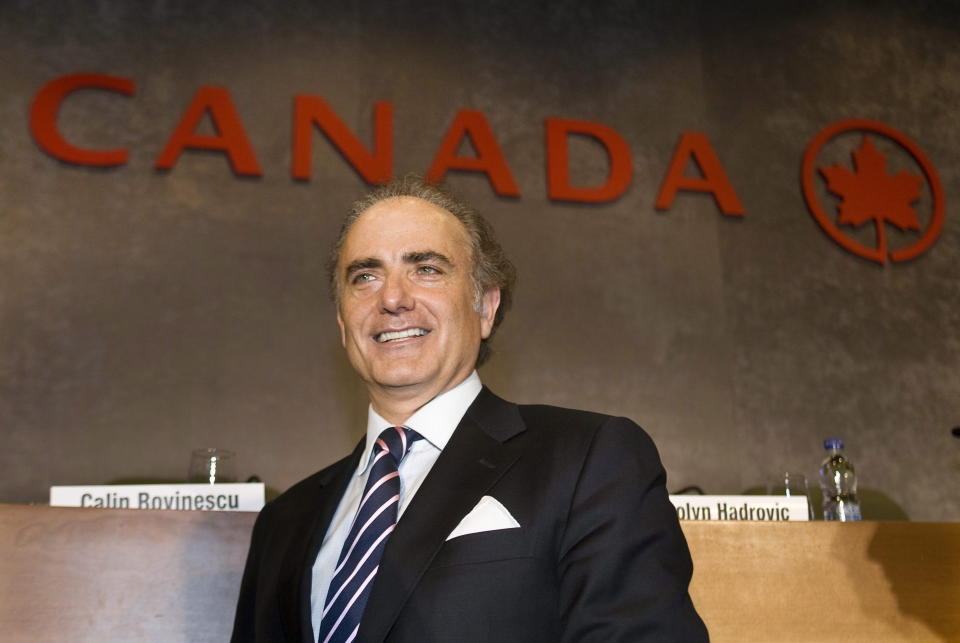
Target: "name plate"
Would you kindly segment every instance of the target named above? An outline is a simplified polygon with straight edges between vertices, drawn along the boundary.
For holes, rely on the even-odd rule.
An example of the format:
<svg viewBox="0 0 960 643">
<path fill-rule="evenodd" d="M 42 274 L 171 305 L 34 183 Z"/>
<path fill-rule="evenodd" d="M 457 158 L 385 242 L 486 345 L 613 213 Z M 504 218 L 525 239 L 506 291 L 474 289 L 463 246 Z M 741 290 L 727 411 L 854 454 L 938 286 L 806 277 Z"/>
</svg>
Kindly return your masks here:
<svg viewBox="0 0 960 643">
<path fill-rule="evenodd" d="M 670 500 L 673 504 L 680 520 L 749 521 L 810 521 L 809 506 L 807 497 L 775 495 L 766 496 L 754 495 L 669 495 Z"/>
<path fill-rule="evenodd" d="M 166 484 L 118 485 L 52 486 L 50 490 L 50 506 L 166 510 L 235 511 L 259 511 L 265 505 L 265 487 L 263 483 L 217 483 L 213 484 Z"/>
</svg>

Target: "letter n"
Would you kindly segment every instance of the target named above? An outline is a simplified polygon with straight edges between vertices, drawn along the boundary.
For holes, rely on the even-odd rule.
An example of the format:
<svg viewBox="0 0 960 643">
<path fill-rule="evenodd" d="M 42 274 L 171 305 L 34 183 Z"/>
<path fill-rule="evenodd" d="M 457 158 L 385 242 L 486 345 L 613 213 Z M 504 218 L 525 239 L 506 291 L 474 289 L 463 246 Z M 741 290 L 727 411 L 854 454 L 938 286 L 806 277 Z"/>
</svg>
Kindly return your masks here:
<svg viewBox="0 0 960 643">
<path fill-rule="evenodd" d="M 155 162 L 155 167 L 161 169 L 170 169 L 176 162 L 183 149 L 187 148 L 220 151 L 225 152 L 235 174 L 259 177 L 262 173 L 228 90 L 222 87 L 204 86 L 198 90 L 163 150 Z M 196 134 L 196 127 L 207 111 L 218 134 L 214 135 Z"/>
<path fill-rule="evenodd" d="M 556 118 L 547 118 L 546 126 L 547 176 L 548 198 L 558 200 L 597 203 L 611 201 L 622 195 L 629 185 L 632 177 L 632 164 L 629 146 L 620 134 L 611 128 L 598 123 Z M 589 136 L 599 142 L 606 150 L 609 161 L 609 173 L 605 183 L 595 187 L 575 187 L 571 185 L 570 176 L 568 138 L 571 133 Z"/>
<path fill-rule="evenodd" d="M 135 89 L 135 81 L 125 78 L 93 73 L 81 73 L 63 76 L 49 82 L 40 89 L 30 107 L 29 121 L 31 134 L 38 145 L 48 154 L 62 161 L 82 165 L 104 167 L 123 165 L 128 161 L 128 150 L 123 148 L 111 149 L 92 149 L 79 147 L 67 141 L 60 132 L 57 124 L 60 107 L 67 96 L 75 91 L 83 89 L 96 89 L 115 92 L 127 96 L 133 96 Z"/>
<path fill-rule="evenodd" d="M 505 158 L 493 135 L 485 116 L 480 111 L 463 109 L 457 113 L 440 146 L 426 177 L 429 182 L 439 183 L 449 170 L 477 171 L 486 173 L 495 192 L 502 196 L 520 196 L 520 192 L 508 166 Z M 457 156 L 457 151 L 465 137 L 471 141 L 477 156 L 473 157 Z"/>
<path fill-rule="evenodd" d="M 292 154 L 292 177 L 299 180 L 307 180 L 311 177 L 313 152 L 312 145 L 312 126 L 316 125 L 368 184 L 385 183 L 393 177 L 393 108 L 391 102 L 379 102 L 374 105 L 374 117 L 373 153 L 368 152 L 358 138 L 344 123 L 321 97 L 309 95 L 297 95 L 294 99 L 294 112 Z"/>
<path fill-rule="evenodd" d="M 684 132 L 677 146 L 655 203 L 655 208 L 659 210 L 669 210 L 678 190 L 711 193 L 722 213 L 729 216 L 741 216 L 745 214 L 743 206 L 733 188 L 715 151 L 704 134 L 697 132 Z M 698 177 L 687 177 L 683 171 L 692 157 L 702 175 Z"/>
</svg>

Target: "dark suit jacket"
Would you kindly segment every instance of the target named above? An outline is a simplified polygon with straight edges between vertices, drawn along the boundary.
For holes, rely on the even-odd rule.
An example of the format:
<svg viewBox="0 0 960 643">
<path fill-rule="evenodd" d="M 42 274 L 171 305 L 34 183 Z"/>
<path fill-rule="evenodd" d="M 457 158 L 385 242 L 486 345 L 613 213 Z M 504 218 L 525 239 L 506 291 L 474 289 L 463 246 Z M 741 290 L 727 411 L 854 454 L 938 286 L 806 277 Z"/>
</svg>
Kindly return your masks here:
<svg viewBox="0 0 960 643">
<path fill-rule="evenodd" d="M 470 408 L 400 520 L 387 545 L 361 624 L 357 641 L 488 643 L 582 641 L 706 641 L 708 635 L 686 591 L 693 569 L 675 511 L 667 498 L 664 469 L 648 435 L 630 420 L 547 406 L 516 406 L 484 389 Z M 310 601 L 313 562 L 350 475 L 355 471 L 363 446 L 362 440 L 353 454 L 294 486 L 263 509 L 255 525 L 236 613 L 233 642 L 311 642 Z M 517 528 L 470 534 L 445 541 L 451 531 L 485 494 L 498 499 L 521 525 Z"/>
</svg>

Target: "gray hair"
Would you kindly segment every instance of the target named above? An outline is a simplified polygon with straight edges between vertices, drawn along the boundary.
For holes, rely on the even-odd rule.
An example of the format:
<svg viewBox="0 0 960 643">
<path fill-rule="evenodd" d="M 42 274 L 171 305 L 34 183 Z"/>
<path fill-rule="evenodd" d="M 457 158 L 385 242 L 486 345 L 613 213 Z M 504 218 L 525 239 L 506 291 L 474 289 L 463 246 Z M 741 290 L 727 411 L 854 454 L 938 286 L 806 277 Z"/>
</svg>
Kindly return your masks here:
<svg viewBox="0 0 960 643">
<path fill-rule="evenodd" d="M 327 266 L 328 277 L 331 297 L 339 308 L 340 300 L 340 285 L 337 273 L 337 266 L 344 241 L 350 228 L 362 214 L 377 203 L 391 198 L 408 197 L 420 199 L 443 209 L 450 213 L 464 226 L 470 242 L 472 259 L 471 278 L 474 290 L 474 307 L 479 312 L 481 308 L 483 293 L 497 287 L 500 291 L 500 304 L 495 316 L 489 337 L 481 340 L 476 366 L 482 365 L 492 353 L 489 343 L 512 303 L 512 293 L 517 277 L 516 269 L 505 253 L 496 236 L 492 227 L 481 214 L 448 189 L 430 183 L 420 176 L 410 174 L 396 179 L 375 189 L 356 201 L 343 222 L 338 236 L 332 248 Z"/>
</svg>

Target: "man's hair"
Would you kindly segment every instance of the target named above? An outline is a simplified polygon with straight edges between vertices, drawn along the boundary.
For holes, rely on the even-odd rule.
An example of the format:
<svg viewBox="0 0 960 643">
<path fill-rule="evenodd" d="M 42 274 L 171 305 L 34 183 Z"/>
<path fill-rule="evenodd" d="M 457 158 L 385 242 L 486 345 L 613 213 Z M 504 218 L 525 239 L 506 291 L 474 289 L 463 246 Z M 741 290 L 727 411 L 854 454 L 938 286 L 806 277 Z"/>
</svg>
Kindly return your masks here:
<svg viewBox="0 0 960 643">
<path fill-rule="evenodd" d="M 375 189 L 355 202 L 344 221 L 330 254 L 327 267 L 331 297 L 339 308 L 340 301 L 340 283 L 337 266 L 344 241 L 350 228 L 362 214 L 377 203 L 391 198 L 408 197 L 420 199 L 443 209 L 452 214 L 466 228 L 471 248 L 471 278 L 474 290 L 474 306 L 478 313 L 481 309 L 483 293 L 493 288 L 500 288 L 500 302 L 489 337 L 481 340 L 476 366 L 482 365 L 492 353 L 489 343 L 511 305 L 512 293 L 517 277 L 516 269 L 505 253 L 496 236 L 492 227 L 481 214 L 448 189 L 430 183 L 420 176 L 410 174 L 396 179 Z"/>
</svg>

